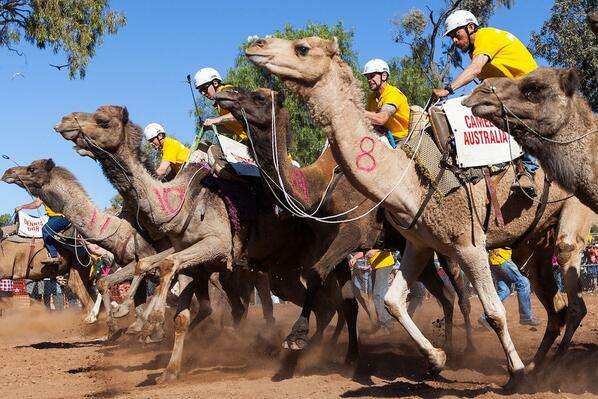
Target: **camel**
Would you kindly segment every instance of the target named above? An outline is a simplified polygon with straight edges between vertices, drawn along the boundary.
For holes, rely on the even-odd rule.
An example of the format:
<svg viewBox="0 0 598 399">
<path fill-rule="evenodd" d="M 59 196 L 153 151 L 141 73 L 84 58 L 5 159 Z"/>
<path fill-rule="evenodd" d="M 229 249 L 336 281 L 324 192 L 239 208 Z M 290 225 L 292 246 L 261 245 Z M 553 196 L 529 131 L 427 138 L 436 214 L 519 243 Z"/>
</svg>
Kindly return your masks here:
<svg viewBox="0 0 598 399">
<path fill-rule="evenodd" d="M 94 302 L 91 286 L 87 283 L 88 269 L 77 261 L 77 257 L 72 252 L 59 247 L 59 252 L 63 259 L 59 265 L 46 265 L 40 262 L 49 256 L 42 239 L 34 239 L 21 237 L 9 233 L 10 229 L 16 232 L 16 224 L 14 230 L 11 225 L 2 228 L 2 238 L 0 238 L 0 278 L 40 280 L 46 278 L 50 278 L 69 273 L 68 285 L 71 290 L 80 300 L 86 311 L 91 311 Z"/>
<path fill-rule="evenodd" d="M 488 119 L 498 127 L 511 133 L 517 142 L 526 150 L 538 157 L 543 167 L 551 177 L 567 190 L 573 193 L 587 206 L 598 212 L 598 120 L 585 99 L 578 93 L 579 79 L 574 69 L 538 68 L 521 79 L 495 78 L 487 79 L 472 92 L 463 102 L 475 115 Z"/>
<path fill-rule="evenodd" d="M 259 165 L 265 181 L 283 207 L 288 209 L 290 201 L 300 205 L 304 211 L 322 217 L 336 215 L 348 209 L 356 209 L 346 215 L 344 219 L 352 218 L 373 207 L 374 203 L 355 190 L 343 174 L 335 173 L 337 165 L 328 147 L 313 164 L 302 168 L 296 168 L 288 158 L 288 112 L 283 106 L 284 96 L 266 88 L 251 92 L 238 88 L 218 92 L 214 100 L 222 107 L 232 112 L 236 119 L 245 124 L 251 141 L 251 150 Z M 322 258 L 314 269 L 307 269 L 314 274 L 305 276 L 308 294 L 316 292 L 321 281 L 325 280 L 335 264 L 352 252 L 370 248 L 373 244 L 371 239 L 379 235 L 384 227 L 381 215 L 372 212 L 361 219 L 345 223 L 332 224 L 306 218 L 313 232 L 313 241 L 329 236 L 337 237 L 328 250 L 338 252 L 327 258 Z M 444 294 L 442 281 L 436 271 L 432 259 L 421 277 L 426 286 L 441 302 L 445 316 L 445 348 L 452 349 L 452 303 Z M 459 302 L 464 316 L 467 334 L 467 352 L 473 350 L 469 317 L 469 300 L 464 294 L 464 287 L 459 268 L 451 278 L 459 297 Z M 302 314 L 285 341 L 285 347 L 300 346 L 300 342 L 306 342 L 310 311 L 304 307 Z M 272 107 L 276 113 L 276 145 L 281 179 L 277 180 L 278 171 L 273 162 Z M 386 237 L 385 244 L 397 243 L 394 249 L 403 250 L 405 239 Z M 291 198 L 286 200 L 280 188 L 280 181 Z M 394 231 L 389 231 L 387 226 L 386 236 L 393 235 Z M 312 247 L 316 243 L 307 243 Z"/>
<path fill-rule="evenodd" d="M 588 14 L 588 21 L 590 28 L 595 35 L 598 35 L 598 11 L 595 11 L 595 12 Z"/>
<path fill-rule="evenodd" d="M 470 196 L 463 186 L 441 198 L 432 198 L 419 217 L 414 219 L 428 190 L 428 183 L 403 151 L 390 149 L 379 141 L 365 117 L 363 105 L 363 93 L 349 66 L 341 60 L 337 41 L 311 37 L 292 41 L 274 38 L 256 40 L 245 51 L 249 60 L 281 78 L 287 87 L 305 98 L 313 118 L 322 128 L 328 137 L 333 155 L 351 183 L 365 196 L 381 204 L 393 214 L 392 223 L 398 228 L 414 223 L 413 228 L 402 228 L 402 233 L 408 240 L 401 266 L 385 298 L 385 304 L 392 315 L 403 325 L 427 360 L 430 373 L 437 374 L 445 367 L 446 352 L 433 346 L 417 327 L 407 313 L 406 300 L 408 288 L 420 274 L 423 267 L 435 251 L 457 261 L 473 285 L 483 306 L 486 317 L 498 337 L 506 355 L 509 379 L 504 389 L 515 389 L 524 377 L 524 365 L 514 347 L 507 326 L 504 308 L 497 295 L 490 273 L 486 249 L 512 245 L 523 236 L 529 236 L 528 229 L 536 236 L 545 234 L 552 218 L 558 218 L 558 255 L 567 276 L 567 292 L 569 299 L 565 336 L 561 346 L 565 346 L 585 314 L 585 307 L 577 286 L 571 286 L 570 282 L 579 276 L 579 250 L 583 245 L 583 238 L 589 229 L 588 222 L 580 223 L 567 212 L 591 214 L 589 209 L 576 205 L 573 198 L 566 200 L 573 206 L 565 208 L 560 200 L 568 195 L 561 187 L 553 186 L 548 196 L 548 203 L 538 222 L 533 223 L 539 203 L 530 201 L 520 193 L 510 195 L 510 186 L 515 176 L 510 169 L 495 188 L 505 222 L 505 228 L 499 228 L 490 209 L 486 207 L 487 196 L 484 182 L 471 185 Z M 550 320 L 537 356 L 542 359 L 558 334 L 548 329 L 562 322 Z M 482 219 L 490 221 L 486 229 L 475 219 L 473 208 Z M 535 174 L 538 181 L 544 181 L 544 172 L 540 170 Z M 552 298 L 542 298 L 543 305 L 550 306 Z M 568 230 L 573 234 L 561 234 Z"/>
<path fill-rule="evenodd" d="M 93 113 L 76 112 L 65 116 L 55 128 L 64 138 L 74 141 L 79 151 L 90 152 L 100 161 L 105 174 L 123 196 L 135 193 L 141 218 L 151 222 L 152 228 L 167 235 L 171 240 L 176 252 L 160 261 L 160 290 L 146 310 L 146 316 L 150 322 L 142 332 L 145 336 L 164 321 L 164 304 L 170 281 L 178 271 L 183 294 L 179 298 L 179 304 L 175 318 L 175 343 L 170 362 L 160 379 L 164 381 L 176 378 L 180 370 L 184 338 L 190 323 L 188 306 L 193 278 L 200 279 L 196 286 L 205 291 L 207 299 L 207 275 L 214 270 L 226 275 L 232 265 L 233 231 L 223 200 L 214 189 L 206 189 L 199 183 L 210 171 L 204 165 L 189 164 L 172 182 L 164 184 L 154 179 L 143 165 L 140 153 L 142 135 L 139 127 L 130 122 L 126 108 L 105 105 Z M 275 277 L 271 279 L 273 292 L 284 299 L 301 305 L 304 301 L 305 289 L 299 279 L 299 269 L 295 264 L 314 264 L 305 261 L 299 262 L 300 257 L 313 257 L 315 252 L 299 250 L 301 241 L 306 235 L 304 228 L 291 220 L 280 220 L 274 213 L 268 201 L 260 201 L 259 218 L 252 227 L 259 234 L 252 234 L 247 245 L 248 257 L 269 271 Z M 326 302 L 324 294 L 317 302 L 321 316 L 318 331 L 322 331 L 332 316 L 330 309 L 337 309 Z M 145 270 L 148 266 L 145 258 L 138 261 L 137 270 Z M 299 253 L 288 251 L 288 242 L 293 242 Z M 200 269 L 186 272 L 191 268 L 200 265 Z M 210 313 L 200 313 L 205 318 Z M 237 309 L 243 308 L 239 302 Z"/>
<path fill-rule="evenodd" d="M 51 159 L 34 160 L 29 166 L 13 167 L 5 171 L 2 180 L 8 183 L 13 183 L 25 188 L 40 198 L 53 209 L 63 213 L 80 234 L 88 241 L 96 244 L 113 253 L 115 262 L 120 265 L 127 265 L 115 273 L 99 279 L 97 286 L 102 296 L 107 313 L 107 320 L 111 333 L 116 330 L 111 310 L 110 287 L 114 284 L 133 279 L 135 272 L 136 259 L 157 254 L 154 249 L 133 227 L 130 223 L 96 207 L 90 199 L 73 174 L 64 168 L 57 167 Z M 137 277 L 132 284 L 134 288 L 139 284 L 141 277 Z M 139 328 L 140 318 L 135 325 L 131 327 L 132 331 Z M 90 314 L 88 318 L 90 322 L 95 318 L 96 314 Z"/>
</svg>

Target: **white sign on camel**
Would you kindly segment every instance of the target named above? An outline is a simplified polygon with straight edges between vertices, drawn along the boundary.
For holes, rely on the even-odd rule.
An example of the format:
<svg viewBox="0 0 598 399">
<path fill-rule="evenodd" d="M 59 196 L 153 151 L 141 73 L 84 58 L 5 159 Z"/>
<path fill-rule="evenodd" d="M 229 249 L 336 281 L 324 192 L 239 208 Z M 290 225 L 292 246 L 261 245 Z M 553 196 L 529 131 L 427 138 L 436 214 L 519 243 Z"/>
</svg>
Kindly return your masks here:
<svg viewBox="0 0 598 399">
<path fill-rule="evenodd" d="M 523 154 L 521 148 L 513 138 L 487 120 L 473 115 L 470 108 L 466 107 L 461 104 L 464 97 L 458 97 L 446 101 L 443 106 L 455 139 L 457 154 L 457 163 L 459 167 L 471 167 L 491 165 L 510 161 L 519 157 Z"/>
<path fill-rule="evenodd" d="M 32 216 L 22 211 L 18 211 L 18 235 L 22 237 L 31 237 L 42 238 L 42 229 L 43 225 L 47 222 L 48 217 L 44 215 L 45 216 L 38 217 Z"/>
</svg>

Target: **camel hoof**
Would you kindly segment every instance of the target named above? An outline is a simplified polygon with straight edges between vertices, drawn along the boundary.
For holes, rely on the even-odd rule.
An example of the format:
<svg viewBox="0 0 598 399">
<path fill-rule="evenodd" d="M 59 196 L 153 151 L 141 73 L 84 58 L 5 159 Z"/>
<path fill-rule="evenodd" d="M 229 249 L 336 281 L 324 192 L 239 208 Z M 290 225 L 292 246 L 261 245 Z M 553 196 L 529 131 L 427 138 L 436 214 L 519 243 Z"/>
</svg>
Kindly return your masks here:
<svg viewBox="0 0 598 399">
<path fill-rule="evenodd" d="M 308 346 L 307 335 L 309 331 L 308 319 L 304 317 L 300 317 L 294 324 L 290 333 L 285 339 L 282 345 L 283 349 L 298 350 L 303 350 Z"/>
<path fill-rule="evenodd" d="M 509 380 L 502 388 L 505 393 L 509 394 L 517 392 L 521 385 L 524 379 L 525 374 L 523 369 L 518 371 L 514 372 L 511 373 Z"/>
<path fill-rule="evenodd" d="M 350 366 L 350 365 L 354 365 L 357 363 L 358 359 L 358 353 L 357 351 L 347 352 L 344 362 L 344 364 Z"/>
<path fill-rule="evenodd" d="M 173 372 L 166 369 L 161 376 L 159 376 L 156 380 L 157 384 L 163 384 L 174 381 L 178 379 L 178 373 Z"/>
<path fill-rule="evenodd" d="M 126 334 L 130 335 L 134 335 L 138 334 L 142 331 L 143 327 L 143 320 L 141 319 L 137 319 L 127 328 L 126 333 Z"/>
<path fill-rule="evenodd" d="M 446 354 L 442 349 L 434 348 L 432 352 L 428 358 L 429 365 L 428 363 L 428 370 L 430 374 L 435 376 L 439 374 L 444 368 L 446 363 L 447 358 Z"/>
<path fill-rule="evenodd" d="M 87 324 L 93 324 L 97 322 L 97 318 L 95 314 L 91 313 L 84 318 L 84 322 Z"/>
<path fill-rule="evenodd" d="M 127 316 L 129 313 L 129 307 L 127 304 L 123 303 L 124 304 L 119 305 L 114 309 L 112 311 L 112 316 L 115 318 L 121 318 Z"/>
<path fill-rule="evenodd" d="M 162 341 L 164 337 L 164 330 L 161 328 L 156 328 L 150 335 L 146 337 L 145 342 L 145 343 L 149 344 L 154 343 L 158 343 Z"/>
<path fill-rule="evenodd" d="M 535 361 L 531 361 L 526 367 L 525 365 L 525 373 L 527 374 L 537 372 L 535 371 L 539 370 L 539 366 Z"/>
</svg>

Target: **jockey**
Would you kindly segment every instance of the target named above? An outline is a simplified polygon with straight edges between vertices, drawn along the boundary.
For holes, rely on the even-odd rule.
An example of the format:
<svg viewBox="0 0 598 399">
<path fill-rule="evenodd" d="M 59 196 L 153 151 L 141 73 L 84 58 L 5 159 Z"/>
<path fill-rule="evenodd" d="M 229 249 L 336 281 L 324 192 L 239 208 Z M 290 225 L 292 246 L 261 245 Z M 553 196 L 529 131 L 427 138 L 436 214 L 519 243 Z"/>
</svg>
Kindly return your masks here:
<svg viewBox="0 0 598 399">
<path fill-rule="evenodd" d="M 208 99 L 213 100 L 216 93 L 226 89 L 235 87 L 229 84 L 224 84 L 218 71 L 209 67 L 200 69 L 195 75 L 194 80 L 195 86 L 202 95 Z M 215 118 L 208 118 L 203 122 L 206 127 L 218 124 L 223 124 L 226 131 L 234 135 L 236 140 L 246 144 L 248 137 L 242 126 L 229 111 L 222 108 L 218 105 L 214 105 L 219 116 Z"/>
<path fill-rule="evenodd" d="M 388 64 L 384 61 L 380 59 L 372 59 L 366 63 L 363 73 L 367 80 L 371 92 L 368 98 L 366 110 L 366 116 L 378 132 L 381 133 L 391 141 L 397 143 L 405 138 L 408 132 L 410 108 L 406 96 L 396 87 L 388 83 L 390 72 Z"/>
<path fill-rule="evenodd" d="M 433 89 L 433 97 L 437 99 L 454 93 L 454 91 L 468 84 L 476 78 L 483 79 L 494 77 L 521 78 L 538 67 L 534 58 L 524 45 L 512 33 L 493 28 L 480 28 L 477 19 L 471 12 L 464 10 L 456 10 L 446 18 L 446 35 L 451 38 L 456 47 L 469 54 L 471 58 L 471 63 L 449 84 L 442 88 Z M 533 197 L 537 196 L 532 174 L 539 168 L 536 159 L 525 152 L 522 158 L 524 169 L 520 169 L 511 189 L 520 188 Z"/>
<path fill-rule="evenodd" d="M 145 137 L 155 149 L 161 150 L 162 154 L 161 162 L 155 172 L 158 179 L 161 180 L 166 174 L 169 167 L 177 174 L 181 167 L 187 160 L 190 153 L 189 149 L 178 141 L 170 137 L 166 137 L 166 133 L 163 127 L 157 123 L 149 123 L 144 129 L 144 135 Z"/>
<path fill-rule="evenodd" d="M 36 209 L 43 205 L 47 216 L 48 216 L 48 220 L 42 228 L 42 237 L 49 256 L 48 260 L 42 260 L 41 263 L 46 264 L 58 264 L 61 262 L 61 258 L 57 251 L 57 247 L 56 246 L 58 243 L 54 237 L 54 234 L 61 232 L 67 229 L 70 223 L 63 214 L 54 211 L 44 203 L 40 198 L 37 198 L 29 203 L 17 206 L 14 210 L 17 212 L 23 209 Z"/>
</svg>

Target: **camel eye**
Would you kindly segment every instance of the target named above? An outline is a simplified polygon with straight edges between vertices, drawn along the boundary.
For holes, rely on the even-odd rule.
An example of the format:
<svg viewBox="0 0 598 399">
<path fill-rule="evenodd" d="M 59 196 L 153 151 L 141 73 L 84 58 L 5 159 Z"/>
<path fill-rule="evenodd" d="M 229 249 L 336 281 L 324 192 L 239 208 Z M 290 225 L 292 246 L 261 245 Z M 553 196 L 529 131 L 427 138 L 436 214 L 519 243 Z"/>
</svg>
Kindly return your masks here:
<svg viewBox="0 0 598 399">
<path fill-rule="evenodd" d="M 266 99 L 265 98 L 264 96 L 260 94 L 256 94 L 255 97 L 256 100 L 260 102 L 262 102 Z"/>
<path fill-rule="evenodd" d="M 97 124 L 101 126 L 105 126 L 109 125 L 110 119 L 107 114 L 99 113 L 95 115 L 95 120 Z"/>
<path fill-rule="evenodd" d="M 30 165 L 27 169 L 27 172 L 32 173 L 35 171 L 35 168 L 31 166 Z"/>
<path fill-rule="evenodd" d="M 298 56 L 302 56 L 302 57 L 306 56 L 309 52 L 310 48 L 307 47 L 302 45 L 298 45 L 297 47 L 296 45 L 295 51 Z"/>
<path fill-rule="evenodd" d="M 540 102 L 544 96 L 543 91 L 547 88 L 541 84 L 533 83 L 523 86 L 522 91 L 523 96 L 530 102 Z"/>
</svg>

